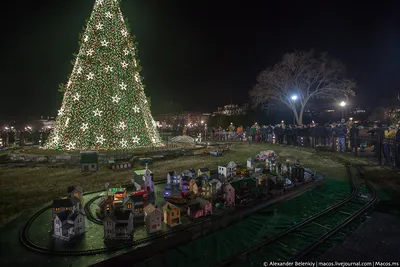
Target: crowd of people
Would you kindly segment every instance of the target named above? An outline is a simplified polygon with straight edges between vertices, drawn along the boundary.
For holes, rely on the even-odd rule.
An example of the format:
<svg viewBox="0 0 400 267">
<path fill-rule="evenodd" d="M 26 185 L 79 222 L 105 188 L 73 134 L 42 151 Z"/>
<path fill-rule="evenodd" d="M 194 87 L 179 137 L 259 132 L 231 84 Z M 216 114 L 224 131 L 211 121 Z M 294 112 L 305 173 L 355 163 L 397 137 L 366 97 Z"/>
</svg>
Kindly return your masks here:
<svg viewBox="0 0 400 267">
<path fill-rule="evenodd" d="M 384 164 L 395 164 L 400 167 L 400 122 L 396 125 L 386 125 L 377 123 L 370 129 L 366 129 L 360 124 L 350 120 L 346 122 L 344 119 L 335 123 L 322 125 L 313 122 L 307 125 L 287 125 L 283 122 L 276 125 L 260 125 L 256 123 L 250 127 L 244 128 L 241 126 L 236 128 L 232 125 L 224 132 L 224 139 L 233 139 L 250 142 L 248 144 L 263 142 L 263 143 L 282 144 L 298 146 L 309 146 L 313 147 L 320 146 L 330 146 L 335 150 L 339 152 L 354 151 L 370 151 L 383 153 Z M 219 136 L 223 129 L 213 129 L 212 135 Z"/>
</svg>

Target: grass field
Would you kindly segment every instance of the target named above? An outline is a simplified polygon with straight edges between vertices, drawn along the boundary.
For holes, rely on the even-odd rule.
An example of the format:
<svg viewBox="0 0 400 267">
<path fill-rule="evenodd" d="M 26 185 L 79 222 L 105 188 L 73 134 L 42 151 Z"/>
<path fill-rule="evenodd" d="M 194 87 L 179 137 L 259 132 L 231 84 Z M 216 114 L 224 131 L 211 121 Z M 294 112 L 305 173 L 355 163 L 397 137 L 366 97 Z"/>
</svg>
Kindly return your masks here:
<svg viewBox="0 0 400 267">
<path fill-rule="evenodd" d="M 0 226 L 3 226 L 21 214 L 60 197 L 66 196 L 66 190 L 68 186 L 77 184 L 82 185 L 85 191 L 99 190 L 104 188 L 104 184 L 108 182 L 112 186 L 130 183 L 130 179 L 132 175 L 132 170 L 124 170 L 114 171 L 104 167 L 97 172 L 92 174 L 82 173 L 78 167 L 72 168 L 4 168 L 0 169 L 0 187 L 1 201 L 0 206 L 1 210 L 0 221 Z M 155 180 L 165 179 L 167 172 L 173 170 L 178 171 L 182 171 L 189 168 L 197 169 L 201 167 L 207 167 L 211 169 L 216 169 L 218 165 L 224 165 L 232 160 L 238 163 L 245 164 L 248 157 L 253 157 L 261 151 L 271 149 L 278 153 L 280 160 L 290 159 L 291 160 L 299 159 L 302 166 L 313 168 L 331 178 L 346 179 L 345 170 L 342 165 L 326 157 L 322 157 L 315 155 L 314 151 L 310 149 L 302 149 L 265 144 L 247 146 L 247 144 L 237 143 L 232 146 L 230 150 L 220 157 L 204 156 L 190 156 L 182 157 L 170 160 L 163 160 L 157 161 L 148 167 L 154 172 Z M 136 165 L 133 169 L 139 169 L 144 168 Z"/>
</svg>

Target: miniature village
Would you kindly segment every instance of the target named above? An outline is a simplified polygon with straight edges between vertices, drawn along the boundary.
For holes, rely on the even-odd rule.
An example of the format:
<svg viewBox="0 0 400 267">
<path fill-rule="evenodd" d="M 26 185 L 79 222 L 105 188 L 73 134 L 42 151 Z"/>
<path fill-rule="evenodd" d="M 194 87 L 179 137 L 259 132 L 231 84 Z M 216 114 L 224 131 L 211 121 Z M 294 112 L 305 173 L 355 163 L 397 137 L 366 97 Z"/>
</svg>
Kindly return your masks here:
<svg viewBox="0 0 400 267">
<path fill-rule="evenodd" d="M 129 193 L 126 188 L 109 188 L 107 183 L 105 192 L 101 193 L 96 216 L 103 222 L 104 236 L 104 241 L 119 240 L 133 240 L 135 228 L 144 226 L 148 234 L 163 231 L 163 223 L 168 229 L 181 225 L 183 216 L 193 221 L 215 214 L 220 214 L 228 210 L 238 209 L 254 205 L 274 196 L 284 194 L 287 190 L 312 181 L 316 178 L 317 173 L 302 167 L 299 161 L 292 163 L 288 161 L 280 162 L 274 151 L 262 151 L 254 158 L 249 158 L 245 166 L 241 166 L 232 161 L 225 166 L 218 166 L 217 173 L 211 174 L 209 168 L 189 169 L 179 173 L 171 171 L 167 174 L 164 192 L 155 192 L 153 174 L 148 167 L 147 163 L 143 170 L 134 170 L 132 179 L 133 189 Z M 70 241 L 75 237 L 85 233 L 86 229 L 85 215 L 83 211 L 83 189 L 79 186 L 70 186 L 68 190 L 68 198 L 54 200 L 52 204 L 52 237 L 66 241 Z M 163 205 L 156 205 L 156 200 Z"/>
</svg>

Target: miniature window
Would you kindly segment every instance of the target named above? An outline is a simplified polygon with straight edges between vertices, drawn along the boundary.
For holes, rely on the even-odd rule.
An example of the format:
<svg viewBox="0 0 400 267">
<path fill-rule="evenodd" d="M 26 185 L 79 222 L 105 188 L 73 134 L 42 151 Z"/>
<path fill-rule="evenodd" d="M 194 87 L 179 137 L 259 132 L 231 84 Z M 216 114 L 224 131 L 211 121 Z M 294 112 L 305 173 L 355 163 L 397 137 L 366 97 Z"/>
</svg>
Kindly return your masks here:
<svg viewBox="0 0 400 267">
<path fill-rule="evenodd" d="M 55 211 L 60 211 L 60 208 L 55 208 Z"/>
<path fill-rule="evenodd" d="M 138 208 L 137 209 L 136 207 L 135 212 L 138 212 Z"/>
<path fill-rule="evenodd" d="M 157 217 L 157 220 L 159 220 L 159 217 Z"/>
<path fill-rule="evenodd" d="M 174 216 L 174 212 L 171 212 L 171 216 Z"/>
<path fill-rule="evenodd" d="M 144 211 L 143 210 L 143 208 L 140 208 L 140 212 Z"/>
<path fill-rule="evenodd" d="M 128 209 L 131 209 L 132 208 L 132 204 L 130 202 L 127 206 Z"/>
<path fill-rule="evenodd" d="M 69 206 L 68 208 L 67 206 L 66 210 L 70 210 Z"/>
<path fill-rule="evenodd" d="M 75 197 L 79 198 L 79 194 L 80 193 L 76 192 L 74 194 Z"/>
<path fill-rule="evenodd" d="M 91 165 L 91 168 L 95 168 L 95 165 Z"/>
</svg>

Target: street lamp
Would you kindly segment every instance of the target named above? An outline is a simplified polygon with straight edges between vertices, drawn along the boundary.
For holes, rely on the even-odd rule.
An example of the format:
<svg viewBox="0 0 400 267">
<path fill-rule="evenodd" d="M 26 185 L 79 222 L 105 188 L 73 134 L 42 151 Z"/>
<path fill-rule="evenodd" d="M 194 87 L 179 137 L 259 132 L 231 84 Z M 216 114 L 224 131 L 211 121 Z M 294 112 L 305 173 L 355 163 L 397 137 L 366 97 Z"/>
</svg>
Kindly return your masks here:
<svg viewBox="0 0 400 267">
<path fill-rule="evenodd" d="M 297 95 L 292 95 L 291 98 L 293 102 L 297 100 L 298 99 Z M 293 125 L 295 125 L 295 114 L 293 114 Z"/>
<path fill-rule="evenodd" d="M 345 101 L 341 101 L 339 104 L 342 108 L 342 118 L 344 118 L 344 107 L 346 106 L 346 102 Z"/>
</svg>

